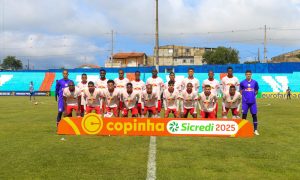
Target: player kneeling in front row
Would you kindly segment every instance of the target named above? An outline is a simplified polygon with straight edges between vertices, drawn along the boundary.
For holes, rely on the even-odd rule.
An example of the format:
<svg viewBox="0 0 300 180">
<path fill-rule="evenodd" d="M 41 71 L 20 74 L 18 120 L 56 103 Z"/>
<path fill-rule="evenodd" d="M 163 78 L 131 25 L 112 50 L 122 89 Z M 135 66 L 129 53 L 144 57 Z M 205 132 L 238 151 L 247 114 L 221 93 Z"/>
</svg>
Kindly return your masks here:
<svg viewBox="0 0 300 180">
<path fill-rule="evenodd" d="M 216 116 L 216 111 L 217 97 L 216 95 L 211 93 L 211 86 L 209 85 L 205 85 L 204 90 L 205 91 L 201 93 L 199 97 L 199 105 L 200 113 L 202 118 L 215 118 Z"/>
<path fill-rule="evenodd" d="M 180 95 L 178 90 L 174 88 L 175 84 L 175 82 L 173 81 L 169 81 L 167 86 L 168 88 L 164 90 L 163 95 L 164 104 L 165 112 L 165 118 L 168 118 L 170 113 L 173 113 L 174 117 L 178 118 L 179 116 L 179 110 L 178 112 L 179 107 Z"/>
<path fill-rule="evenodd" d="M 91 113 L 93 112 L 91 111 L 96 111 L 94 112 L 100 115 L 101 113 L 101 105 L 100 107 L 101 101 L 101 94 L 100 90 L 95 88 L 94 82 L 90 81 L 89 83 L 88 81 L 88 89 L 84 89 L 83 94 L 83 98 L 86 100 L 84 101 L 86 104 L 86 114 Z"/>
<path fill-rule="evenodd" d="M 132 117 L 137 117 L 138 115 L 138 110 L 136 106 L 138 102 L 139 98 L 139 94 L 135 92 L 133 92 L 133 87 L 132 83 L 127 83 L 126 86 L 126 90 L 123 90 L 122 94 L 121 95 L 121 102 L 123 102 L 124 106 L 123 104 L 122 116 L 124 117 L 128 117 L 128 112 L 131 111 Z"/>
<path fill-rule="evenodd" d="M 106 115 L 110 116 L 110 115 L 112 112 L 115 117 L 119 117 L 119 111 L 118 107 L 120 103 L 120 95 L 119 91 L 115 89 L 115 84 L 113 80 L 108 80 L 107 83 L 108 89 L 103 91 L 104 106 L 104 110 Z"/>
<path fill-rule="evenodd" d="M 68 87 L 63 90 L 64 106 L 64 111 L 65 109 L 64 116 L 67 117 L 72 117 L 72 113 L 73 109 L 75 111 L 77 116 L 80 116 L 80 112 L 81 96 L 81 91 L 76 87 L 75 86 L 73 81 L 71 81 L 68 83 Z"/>
<path fill-rule="evenodd" d="M 232 118 L 235 119 L 239 119 L 239 113 L 241 102 L 242 95 L 238 92 L 236 92 L 236 87 L 234 86 L 230 86 L 229 92 L 228 92 L 223 95 L 222 108 L 222 117 L 225 119 L 227 119 L 227 115 L 230 109 L 231 109 L 232 113 Z"/>
<path fill-rule="evenodd" d="M 142 96 L 142 113 L 143 111 L 142 117 L 146 116 L 148 112 L 148 117 L 157 117 L 158 101 L 158 94 L 155 90 L 154 92 L 151 84 L 147 84 L 149 85 L 146 85 L 146 91 L 143 91 Z"/>
<path fill-rule="evenodd" d="M 197 105 L 198 97 L 197 93 L 193 88 L 193 84 L 191 83 L 187 83 L 187 87 L 186 90 L 183 90 L 181 96 L 181 110 L 182 116 L 183 118 L 187 118 L 189 113 L 194 117 L 192 118 L 197 118 Z"/>
</svg>

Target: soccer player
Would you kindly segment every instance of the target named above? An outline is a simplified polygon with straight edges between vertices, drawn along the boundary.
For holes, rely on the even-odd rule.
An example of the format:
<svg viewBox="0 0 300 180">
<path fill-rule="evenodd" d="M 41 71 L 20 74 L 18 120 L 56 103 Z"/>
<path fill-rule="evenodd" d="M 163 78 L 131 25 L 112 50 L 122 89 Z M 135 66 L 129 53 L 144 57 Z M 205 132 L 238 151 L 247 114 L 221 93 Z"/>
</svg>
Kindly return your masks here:
<svg viewBox="0 0 300 180">
<path fill-rule="evenodd" d="M 132 81 L 131 82 L 133 86 L 133 91 L 137 93 L 138 95 L 139 93 L 139 100 L 137 106 L 138 111 L 140 116 L 142 115 L 142 110 L 141 101 L 142 93 L 145 89 L 145 83 L 141 80 L 140 79 L 140 71 L 136 71 L 135 74 L 135 79 Z"/>
<path fill-rule="evenodd" d="M 81 82 L 78 83 L 77 86 L 81 92 L 81 97 L 82 95 L 81 101 L 81 103 L 80 110 L 82 118 L 84 115 L 85 107 L 86 101 L 85 103 L 85 98 L 83 98 L 84 93 L 83 91 L 88 88 L 87 75 L 88 74 L 83 73 L 81 76 Z"/>
<path fill-rule="evenodd" d="M 240 118 L 239 115 L 240 108 L 241 102 L 242 97 L 240 93 L 236 91 L 236 87 L 234 86 L 230 86 L 229 92 L 223 95 L 222 108 L 222 117 L 225 119 L 227 119 L 227 115 L 229 110 L 231 109 L 232 113 L 232 115 L 233 119 L 237 119 Z"/>
<path fill-rule="evenodd" d="M 104 92 L 107 88 L 107 82 L 108 80 L 106 78 L 106 71 L 103 69 L 101 69 L 100 72 L 100 80 L 99 78 L 96 82 L 96 87 L 102 92 Z"/>
<path fill-rule="evenodd" d="M 121 69 L 118 71 L 119 77 L 114 79 L 115 84 L 116 88 L 116 91 L 117 89 L 120 93 L 124 91 L 122 90 L 126 90 L 126 86 L 128 82 L 129 84 L 129 80 L 128 79 L 124 77 L 124 71 Z"/>
<path fill-rule="evenodd" d="M 204 93 L 203 91 L 199 96 L 199 105 L 200 113 L 202 118 L 213 118 L 217 117 L 215 115 L 216 111 L 215 113 L 217 98 L 217 96 L 215 94 L 211 93 L 211 86 L 209 85 L 205 85 Z"/>
<path fill-rule="evenodd" d="M 180 88 L 182 88 L 181 83 L 181 82 L 175 80 L 175 73 L 174 72 L 170 72 L 169 77 L 169 81 L 173 81 L 174 83 L 174 88 L 180 93 L 182 89 Z M 164 86 L 166 90 L 167 89 L 168 89 L 169 86 L 167 85 L 170 83 L 166 82 Z"/>
<path fill-rule="evenodd" d="M 237 77 L 233 76 L 233 69 L 232 67 L 228 67 L 227 70 L 227 76 L 223 77 L 221 81 L 222 83 L 222 90 L 223 94 L 224 94 L 229 91 L 230 86 L 236 86 L 237 90 L 239 87 L 239 81 Z"/>
<path fill-rule="evenodd" d="M 289 86 L 287 90 L 286 89 L 287 99 L 289 99 L 291 100 L 291 90 Z"/>
<path fill-rule="evenodd" d="M 182 91 L 181 96 L 181 109 L 182 117 L 187 118 L 189 113 L 194 117 L 192 118 L 197 118 L 197 106 L 198 96 L 196 91 L 194 90 L 193 85 L 192 83 L 188 83 L 186 89 Z"/>
<path fill-rule="evenodd" d="M 211 89 L 211 93 L 216 96 L 217 96 L 218 92 L 220 88 L 220 85 L 218 80 L 214 79 L 214 73 L 211 69 L 208 73 L 208 79 L 204 80 L 202 84 L 202 90 L 205 91 L 205 87 L 206 85 L 210 85 Z M 218 106 L 218 102 L 216 102 L 216 107 L 215 112 L 216 112 L 215 114 L 217 119 Z"/>
<path fill-rule="evenodd" d="M 247 115 L 249 108 L 252 115 L 254 128 L 254 133 L 255 135 L 259 135 L 257 128 L 258 124 L 257 115 L 257 111 L 256 96 L 258 92 L 259 88 L 258 83 L 254 80 L 252 78 L 252 72 L 249 70 L 247 70 L 246 73 L 246 79 L 240 83 L 240 91 L 242 95 L 242 118 L 245 119 L 247 118 Z"/>
<path fill-rule="evenodd" d="M 167 89 L 165 89 L 163 94 L 165 113 L 165 118 L 168 118 L 170 113 L 173 113 L 174 117 L 178 118 L 179 116 L 179 105 L 180 99 L 179 101 L 180 95 L 178 90 L 174 88 L 174 81 L 170 80 L 168 83 Z"/>
<path fill-rule="evenodd" d="M 158 106 L 158 93 L 154 91 L 152 86 L 153 85 L 150 84 L 146 85 L 146 89 L 142 94 L 142 101 L 141 106 L 142 104 L 142 110 L 143 112 L 142 117 L 146 116 L 148 112 L 148 117 L 152 117 L 152 114 L 155 117 L 157 117 L 158 110 L 157 112 Z"/>
<path fill-rule="evenodd" d="M 164 83 L 162 79 L 161 78 L 157 76 L 158 72 L 156 68 L 155 67 L 152 71 L 152 77 L 148 78 L 146 82 L 146 85 L 151 84 L 153 89 L 157 94 L 158 100 L 158 106 L 157 113 L 158 117 L 160 117 L 160 113 L 162 106 L 161 98 L 163 91 L 164 87 Z"/>
<path fill-rule="evenodd" d="M 67 87 L 63 89 L 64 107 L 64 116 L 67 117 L 72 117 L 72 113 L 73 109 L 76 113 L 78 117 L 80 114 L 81 95 L 81 91 L 76 87 L 75 86 L 73 81 L 71 81 L 68 83 L 68 87 Z"/>
<path fill-rule="evenodd" d="M 115 88 L 115 82 L 112 80 L 108 80 L 107 83 L 108 89 L 103 92 L 102 97 L 103 95 L 104 105 L 104 112 L 106 115 L 108 111 L 110 113 L 112 112 L 115 117 L 119 117 L 119 113 L 118 109 L 119 109 L 118 107 L 120 103 L 120 97 L 119 90 L 118 92 Z"/>
<path fill-rule="evenodd" d="M 64 111 L 64 106 L 63 89 L 69 86 L 68 85 L 68 84 L 71 80 L 68 79 L 68 74 L 69 76 L 68 70 L 64 69 L 66 70 L 63 70 L 63 79 L 58 80 L 56 84 L 55 100 L 57 101 L 57 96 L 58 98 L 58 108 L 57 123 L 57 127 L 61 119 L 62 115 Z"/>
<path fill-rule="evenodd" d="M 188 77 L 183 80 L 182 83 L 182 90 L 186 90 L 187 89 L 187 85 L 188 83 L 192 83 L 192 85 L 194 89 L 195 92 L 198 93 L 200 85 L 199 82 L 199 80 L 194 77 L 194 70 L 193 68 L 189 68 L 188 71 Z"/>
<path fill-rule="evenodd" d="M 106 79 L 106 70 L 104 69 L 100 69 L 100 79 L 97 79 L 96 83 L 95 87 L 96 85 L 96 88 L 100 90 L 101 94 L 103 94 L 105 90 L 106 92 L 107 88 L 107 83 L 108 79 Z M 102 108 L 104 112 L 105 109 L 104 104 L 102 102 Z"/>
<path fill-rule="evenodd" d="M 91 113 L 93 111 L 98 114 L 100 115 L 101 113 L 101 92 L 100 90 L 95 88 L 94 82 L 90 81 L 88 83 L 88 88 L 83 90 L 83 98 L 85 99 L 86 105 L 86 114 Z"/>
<path fill-rule="evenodd" d="M 30 100 L 31 101 L 32 101 L 31 98 L 32 100 L 32 96 L 34 101 L 35 100 L 34 91 L 34 86 L 32 81 L 31 81 L 29 86 Z"/>
<path fill-rule="evenodd" d="M 119 77 L 114 79 L 115 84 L 116 88 L 116 89 L 119 93 L 120 95 L 125 89 L 126 91 L 126 86 L 128 82 L 129 84 L 129 80 L 126 78 L 124 78 L 124 71 L 121 69 L 118 71 Z M 118 111 L 121 112 L 119 111 L 123 109 L 123 103 L 121 100 L 120 102 Z"/>
<path fill-rule="evenodd" d="M 138 111 L 136 105 L 140 98 L 138 93 L 133 91 L 133 87 L 132 83 L 127 83 L 125 91 L 124 89 L 121 95 L 121 99 L 124 104 L 122 112 L 123 117 L 128 117 L 128 112 L 131 111 L 132 117 L 137 117 L 138 115 Z"/>
</svg>

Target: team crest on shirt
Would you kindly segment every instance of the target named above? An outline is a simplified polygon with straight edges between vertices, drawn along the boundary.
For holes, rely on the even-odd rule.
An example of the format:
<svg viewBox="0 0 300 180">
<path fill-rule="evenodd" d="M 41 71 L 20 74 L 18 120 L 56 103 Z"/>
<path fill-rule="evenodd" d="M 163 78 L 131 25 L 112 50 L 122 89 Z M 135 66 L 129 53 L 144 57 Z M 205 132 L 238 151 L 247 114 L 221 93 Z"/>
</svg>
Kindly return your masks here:
<svg viewBox="0 0 300 180">
<path fill-rule="evenodd" d="M 88 101 L 91 105 L 94 101 L 94 98 L 89 98 Z"/>
<path fill-rule="evenodd" d="M 191 96 L 188 96 L 186 100 L 188 102 L 192 101 L 192 100 Z"/>
<path fill-rule="evenodd" d="M 252 85 L 248 84 L 248 88 L 249 87 Z"/>
</svg>

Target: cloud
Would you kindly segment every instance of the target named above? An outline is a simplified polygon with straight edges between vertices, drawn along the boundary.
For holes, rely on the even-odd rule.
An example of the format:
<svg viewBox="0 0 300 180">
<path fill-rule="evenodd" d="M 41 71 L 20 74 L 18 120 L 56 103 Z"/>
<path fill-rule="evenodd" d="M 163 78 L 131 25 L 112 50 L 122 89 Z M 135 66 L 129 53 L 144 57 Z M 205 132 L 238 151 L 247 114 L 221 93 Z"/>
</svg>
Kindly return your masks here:
<svg viewBox="0 0 300 180">
<path fill-rule="evenodd" d="M 30 60 L 36 68 L 42 69 L 43 68 L 61 68 L 59 67 L 73 68 L 77 67 L 84 63 L 95 64 L 99 64 L 98 60 L 95 58 L 102 53 L 104 53 L 108 50 L 94 44 L 88 40 L 84 38 L 76 36 L 64 36 L 56 35 L 34 34 L 10 33 L 5 33 L 4 38 L 5 36 L 5 47 L 1 49 L 7 55 L 13 55 L 22 60 L 23 60 L 23 63 L 27 64 L 27 60 Z"/>
</svg>

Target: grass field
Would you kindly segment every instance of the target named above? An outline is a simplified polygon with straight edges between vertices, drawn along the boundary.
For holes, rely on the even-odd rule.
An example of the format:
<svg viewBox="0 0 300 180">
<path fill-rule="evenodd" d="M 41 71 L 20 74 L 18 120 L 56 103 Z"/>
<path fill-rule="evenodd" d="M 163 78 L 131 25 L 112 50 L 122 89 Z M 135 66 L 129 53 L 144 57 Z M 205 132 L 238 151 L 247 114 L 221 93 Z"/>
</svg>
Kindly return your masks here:
<svg viewBox="0 0 300 180">
<path fill-rule="evenodd" d="M 149 137 L 130 137 L 76 136 L 62 136 L 56 135 L 56 126 L 55 122 L 57 110 L 54 98 L 46 97 L 38 97 L 39 105 L 34 105 L 25 97 L 0 97 L 0 179 L 146 179 L 149 144 Z M 290 101 L 273 99 L 258 99 L 259 109 L 259 131 L 261 135 L 250 139 L 228 138 L 182 137 L 157 137 L 156 142 L 156 175 L 157 179 L 300 179 L 300 115 L 300 100 L 294 100 Z M 64 137 L 65 141 L 59 140 Z"/>
</svg>

